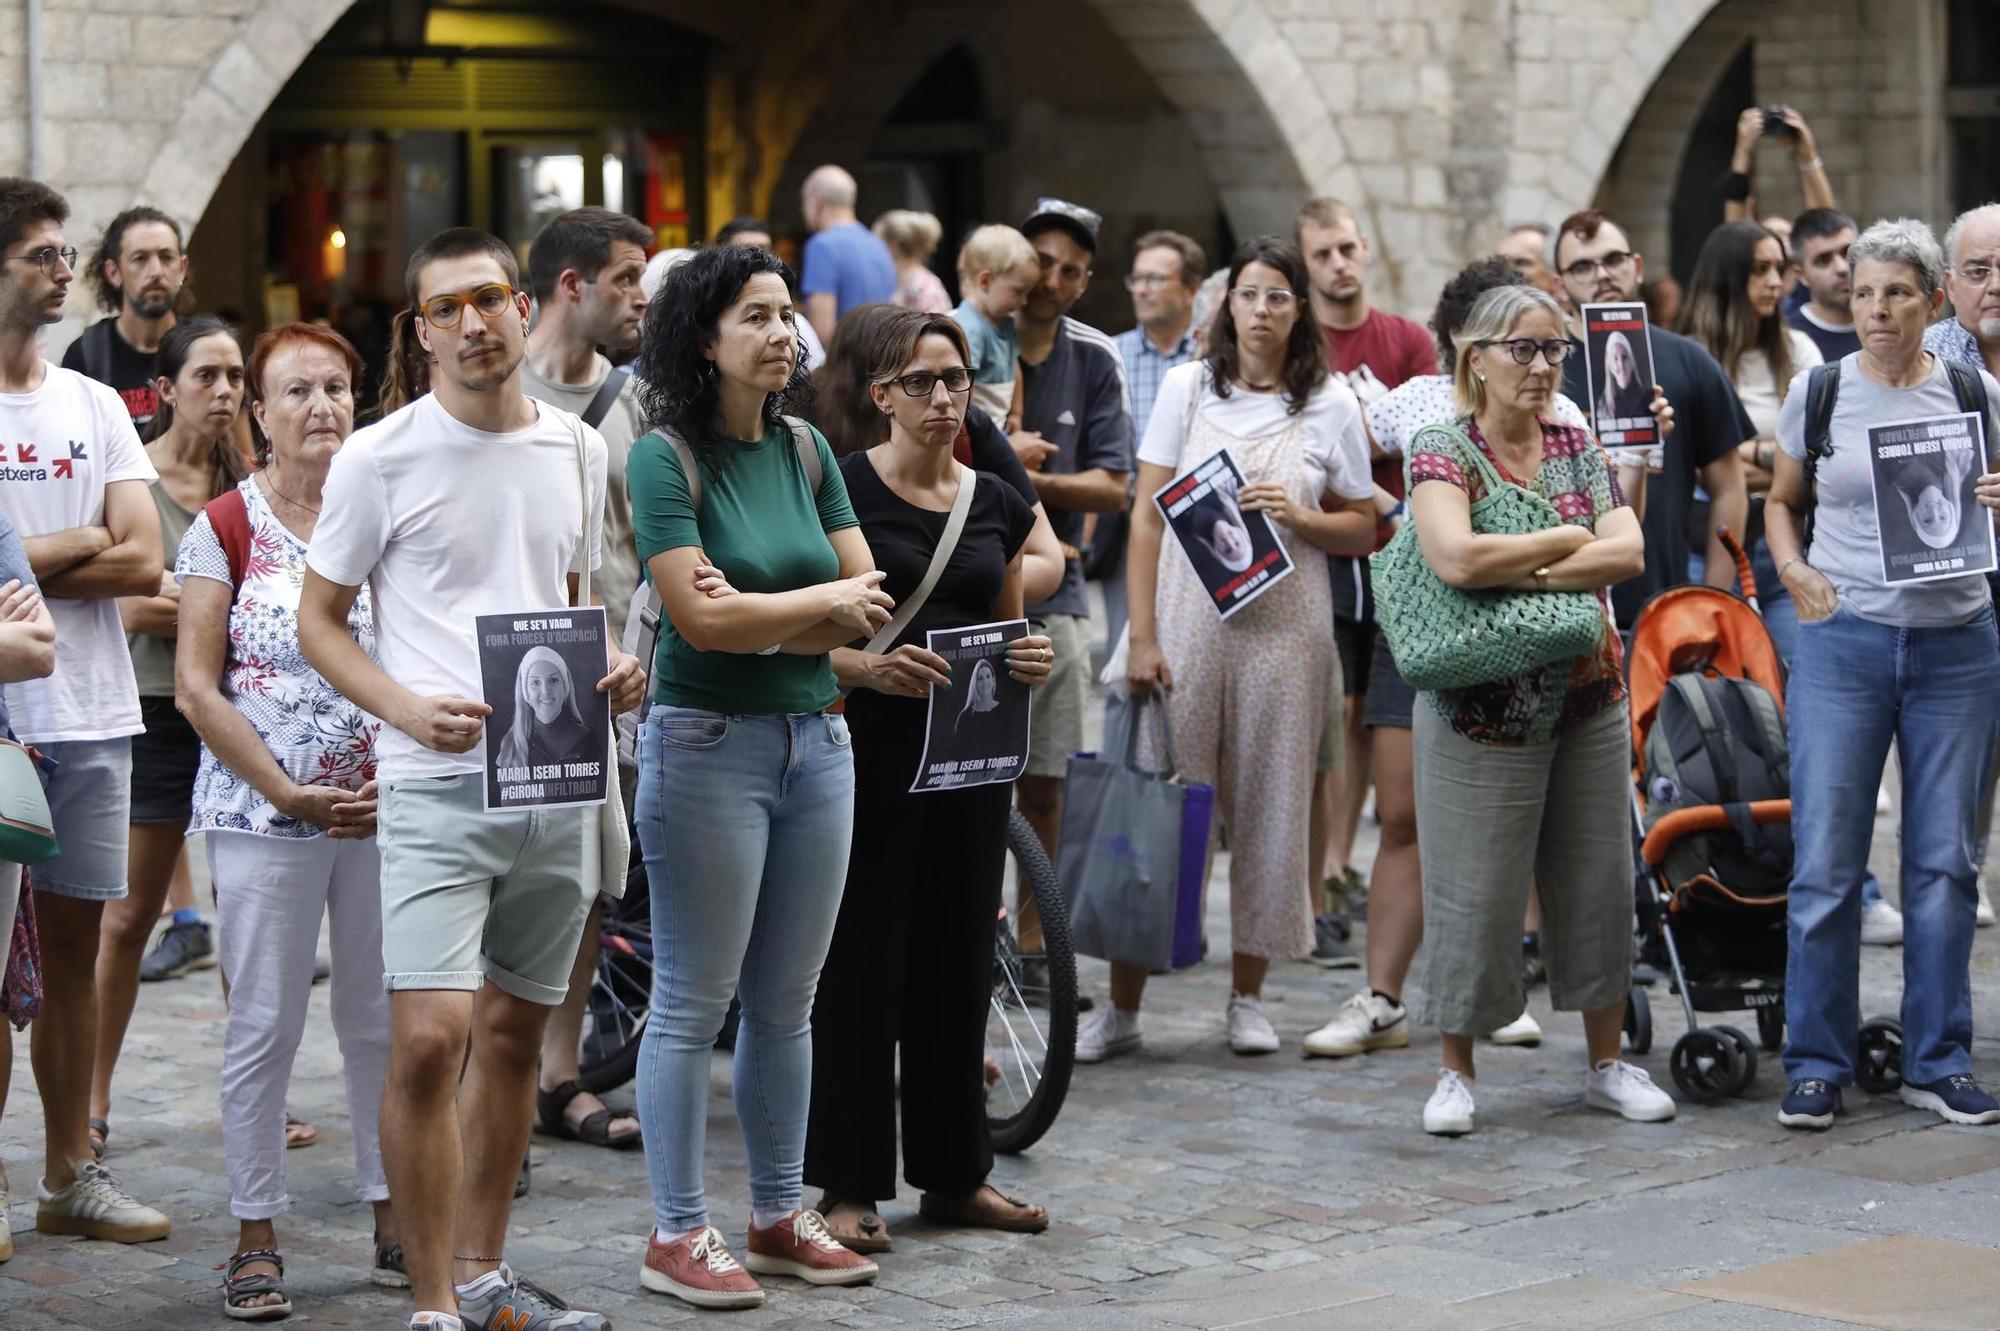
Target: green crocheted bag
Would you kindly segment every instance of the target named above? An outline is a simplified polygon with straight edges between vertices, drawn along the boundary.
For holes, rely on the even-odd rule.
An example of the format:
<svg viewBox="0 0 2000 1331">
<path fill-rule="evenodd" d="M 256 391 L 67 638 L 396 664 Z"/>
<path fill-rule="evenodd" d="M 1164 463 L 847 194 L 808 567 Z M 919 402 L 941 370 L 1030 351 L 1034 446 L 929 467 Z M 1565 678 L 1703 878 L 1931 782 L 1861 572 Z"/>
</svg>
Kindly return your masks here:
<svg viewBox="0 0 2000 1331">
<path fill-rule="evenodd" d="M 1379 624 L 1401 674 L 1413 688 L 1428 691 L 1463 688 L 1515 677 L 1550 663 L 1594 651 L 1605 629 L 1605 614 L 1595 595 L 1583 591 L 1537 592 L 1455 588 L 1438 577 L 1422 554 L 1415 522 L 1411 519 L 1370 562 Z M 1537 493 L 1502 478 L 1478 447 L 1456 426 L 1431 426 L 1418 433 L 1409 450 L 1441 452 L 1470 460 L 1485 478 L 1486 494 L 1469 507 L 1473 531 L 1483 534 L 1523 535 L 1547 529 L 1562 521 L 1552 504 Z M 1420 442 L 1435 431 L 1449 437 L 1423 450 Z"/>
</svg>

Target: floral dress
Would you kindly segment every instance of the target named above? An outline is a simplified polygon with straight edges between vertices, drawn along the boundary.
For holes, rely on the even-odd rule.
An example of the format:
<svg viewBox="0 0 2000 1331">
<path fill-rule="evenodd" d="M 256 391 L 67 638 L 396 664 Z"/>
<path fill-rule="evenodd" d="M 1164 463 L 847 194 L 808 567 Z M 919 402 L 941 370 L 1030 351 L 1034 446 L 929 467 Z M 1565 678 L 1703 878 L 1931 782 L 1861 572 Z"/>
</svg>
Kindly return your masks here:
<svg viewBox="0 0 2000 1331">
<path fill-rule="evenodd" d="M 382 724 L 344 697 L 306 662 L 298 638 L 298 610 L 308 546 L 277 519 L 252 476 L 238 484 L 248 513 L 251 540 L 243 575 L 230 610 L 227 654 L 220 683 L 221 692 L 251 724 L 279 765 L 295 783 L 358 790 L 375 775 L 375 741 Z M 226 829 L 300 840 L 325 834 L 318 826 L 281 813 L 256 789 L 225 766 L 204 743 L 195 784 L 190 832 Z M 181 582 L 198 577 L 233 584 L 229 560 L 206 512 L 198 513 L 178 551 L 174 574 Z M 370 588 L 362 586 L 349 614 L 348 627 L 364 651 L 375 657 Z"/>
</svg>

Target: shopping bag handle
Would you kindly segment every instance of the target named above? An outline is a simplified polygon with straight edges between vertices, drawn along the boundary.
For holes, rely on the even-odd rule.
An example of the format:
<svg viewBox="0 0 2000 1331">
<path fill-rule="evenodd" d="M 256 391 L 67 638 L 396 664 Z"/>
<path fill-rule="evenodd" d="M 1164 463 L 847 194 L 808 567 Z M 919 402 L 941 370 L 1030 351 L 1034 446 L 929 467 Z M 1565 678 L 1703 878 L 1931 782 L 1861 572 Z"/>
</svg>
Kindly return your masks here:
<svg viewBox="0 0 2000 1331">
<path fill-rule="evenodd" d="M 1169 708 L 1156 693 L 1132 694 L 1120 751 L 1121 762 L 1128 769 L 1172 780 L 1178 780 L 1179 768 L 1174 742 Z M 1162 768 L 1151 769 L 1140 766 L 1137 753 L 1142 721 L 1149 712 L 1156 719 L 1161 753 L 1165 764 Z"/>
</svg>

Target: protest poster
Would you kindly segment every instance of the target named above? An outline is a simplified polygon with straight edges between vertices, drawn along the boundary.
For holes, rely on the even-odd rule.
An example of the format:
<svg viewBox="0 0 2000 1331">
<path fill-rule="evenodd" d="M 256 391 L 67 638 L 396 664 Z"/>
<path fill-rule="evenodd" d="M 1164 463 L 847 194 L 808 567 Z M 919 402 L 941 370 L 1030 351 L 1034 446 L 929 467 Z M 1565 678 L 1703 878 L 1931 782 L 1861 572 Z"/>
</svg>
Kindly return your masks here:
<svg viewBox="0 0 2000 1331">
<path fill-rule="evenodd" d="M 1152 497 L 1173 536 L 1223 619 L 1228 619 L 1293 571 L 1294 565 L 1267 512 L 1244 512 L 1236 500 L 1244 482 L 1242 472 L 1227 450 L 1221 450 L 1172 480 Z"/>
<path fill-rule="evenodd" d="M 923 793 L 1014 781 L 1023 771 L 1028 751 L 1031 691 L 1008 673 L 1008 645 L 1030 633 L 1026 619 L 1017 619 L 953 629 L 927 631 L 926 647 L 950 665 L 950 687 L 932 686 L 929 696 L 925 747 L 909 793 Z"/>
<path fill-rule="evenodd" d="M 475 631 L 484 702 L 493 709 L 485 724 L 484 807 L 490 812 L 604 803 L 607 797 L 611 726 L 609 696 L 596 689 L 609 670 L 606 611 L 600 606 L 541 609 L 475 617 Z"/>
<path fill-rule="evenodd" d="M 1869 464 L 1885 584 L 1898 585 L 1993 571 L 1997 567 L 1993 515 L 1975 501 L 1975 486 L 1986 454 L 1981 417 L 1967 413 L 1889 423 L 1868 430 Z"/>
<path fill-rule="evenodd" d="M 1585 332 L 1584 343 L 1586 382 L 1590 399 L 1589 408 L 1594 432 L 1606 450 L 1649 448 L 1660 442 L 1651 407 L 1655 377 L 1646 308 L 1642 302 L 1588 303 L 1581 306 Z"/>
</svg>

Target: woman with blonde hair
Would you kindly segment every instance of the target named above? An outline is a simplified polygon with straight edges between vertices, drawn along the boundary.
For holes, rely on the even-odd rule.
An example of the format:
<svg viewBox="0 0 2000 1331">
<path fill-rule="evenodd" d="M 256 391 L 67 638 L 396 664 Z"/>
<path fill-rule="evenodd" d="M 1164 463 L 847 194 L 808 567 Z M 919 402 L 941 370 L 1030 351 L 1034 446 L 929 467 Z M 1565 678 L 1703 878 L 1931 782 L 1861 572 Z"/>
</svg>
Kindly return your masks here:
<svg viewBox="0 0 2000 1331">
<path fill-rule="evenodd" d="M 879 216 L 872 229 L 890 250 L 897 267 L 897 290 L 892 302 L 902 308 L 924 313 L 949 313 L 953 307 L 943 283 L 927 265 L 941 242 L 943 226 L 932 213 L 903 209 L 892 209 Z"/>
<path fill-rule="evenodd" d="M 539 644 L 525 653 L 516 672 L 513 721 L 501 743 L 497 764 L 504 768 L 548 765 L 589 759 L 593 738 L 577 707 L 572 676 L 568 663 L 551 647 Z M 596 757 L 602 758 L 602 743 L 598 743 Z"/>
</svg>

